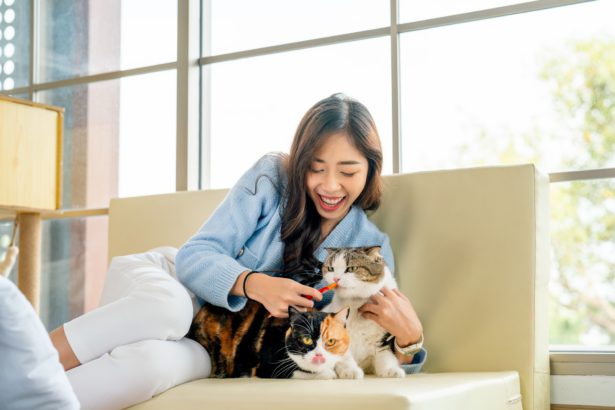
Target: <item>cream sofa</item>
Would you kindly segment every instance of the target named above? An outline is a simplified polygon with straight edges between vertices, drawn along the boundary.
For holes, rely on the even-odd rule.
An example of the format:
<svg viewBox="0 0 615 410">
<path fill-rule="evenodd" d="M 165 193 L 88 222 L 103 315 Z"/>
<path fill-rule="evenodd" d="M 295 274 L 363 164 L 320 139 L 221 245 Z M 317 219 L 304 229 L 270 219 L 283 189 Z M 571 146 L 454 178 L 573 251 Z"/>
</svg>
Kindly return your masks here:
<svg viewBox="0 0 615 410">
<path fill-rule="evenodd" d="M 371 218 L 381 229 L 389 234 L 396 258 L 396 272 L 401 290 L 411 298 L 424 324 L 426 344 L 429 355 L 422 374 L 412 375 L 400 380 L 382 379 L 315 381 L 245 379 L 224 380 L 204 379 L 178 386 L 133 409 L 312 409 L 316 408 L 351 409 L 487 409 L 549 409 L 549 382 L 547 304 L 548 256 L 548 180 L 531 165 L 505 167 L 490 167 L 386 176 L 382 206 Z M 110 256 L 139 252 L 161 245 L 179 246 L 196 231 L 225 195 L 224 189 L 112 200 L 110 207 Z"/>
</svg>

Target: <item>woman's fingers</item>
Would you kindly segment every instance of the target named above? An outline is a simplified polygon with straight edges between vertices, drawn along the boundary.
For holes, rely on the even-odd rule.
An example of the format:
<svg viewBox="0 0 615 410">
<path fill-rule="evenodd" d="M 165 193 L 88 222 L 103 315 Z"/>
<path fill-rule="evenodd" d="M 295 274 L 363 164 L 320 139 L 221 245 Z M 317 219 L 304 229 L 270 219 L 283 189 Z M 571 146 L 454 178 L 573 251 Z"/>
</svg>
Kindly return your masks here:
<svg viewBox="0 0 615 410">
<path fill-rule="evenodd" d="M 396 295 L 402 298 L 402 299 L 409 300 L 408 297 L 397 289 L 393 289 L 392 292 Z"/>
<path fill-rule="evenodd" d="M 380 292 L 386 297 L 394 296 L 392 291 L 389 287 L 385 286 L 381 288 Z"/>
<path fill-rule="evenodd" d="M 372 314 L 376 314 L 378 313 L 380 308 L 378 304 L 370 303 L 369 302 L 364 304 L 357 310 L 361 313 L 365 313 L 368 312 Z"/>
<path fill-rule="evenodd" d="M 365 311 L 366 312 L 361 312 L 361 315 L 366 319 L 370 319 L 376 321 L 376 320 L 378 316 L 375 314 L 374 313 Z"/>
<path fill-rule="evenodd" d="M 311 296 L 314 300 L 319 301 L 321 301 L 323 297 L 321 293 L 317 289 L 307 286 L 301 285 L 301 287 L 299 291 L 301 295 L 307 295 Z"/>
</svg>

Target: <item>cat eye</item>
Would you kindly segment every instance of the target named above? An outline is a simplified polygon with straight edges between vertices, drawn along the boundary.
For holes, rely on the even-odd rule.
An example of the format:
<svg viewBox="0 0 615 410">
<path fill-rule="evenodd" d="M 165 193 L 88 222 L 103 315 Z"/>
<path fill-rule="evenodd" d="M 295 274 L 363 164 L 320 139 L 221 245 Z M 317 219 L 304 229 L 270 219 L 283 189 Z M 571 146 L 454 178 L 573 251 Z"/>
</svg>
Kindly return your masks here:
<svg viewBox="0 0 615 410">
<path fill-rule="evenodd" d="M 353 273 L 357 271 L 357 267 L 355 266 L 349 266 L 348 268 L 347 266 L 346 272 L 353 272 Z"/>
<path fill-rule="evenodd" d="M 304 336 L 302 339 L 303 344 L 310 346 L 314 343 L 313 342 L 312 338 L 308 336 Z"/>
<path fill-rule="evenodd" d="M 327 340 L 325 344 L 330 347 L 331 346 L 335 345 L 336 341 L 336 340 L 331 338 Z"/>
<path fill-rule="evenodd" d="M 328 266 L 324 266 L 323 269 L 324 272 L 331 272 L 333 271 L 333 267 L 330 265 L 326 265 Z"/>
</svg>

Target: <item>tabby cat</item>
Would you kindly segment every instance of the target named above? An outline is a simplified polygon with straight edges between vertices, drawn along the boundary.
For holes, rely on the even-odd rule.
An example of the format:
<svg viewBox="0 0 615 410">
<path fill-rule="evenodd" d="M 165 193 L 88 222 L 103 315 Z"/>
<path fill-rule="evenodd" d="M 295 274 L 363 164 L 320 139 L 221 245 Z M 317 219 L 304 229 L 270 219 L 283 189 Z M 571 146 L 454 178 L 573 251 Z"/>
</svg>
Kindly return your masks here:
<svg viewBox="0 0 615 410">
<path fill-rule="evenodd" d="M 396 282 L 391 272 L 385 264 L 384 259 L 380 254 L 380 246 L 356 248 L 327 248 L 328 255 L 323 264 L 322 272 L 326 281 L 337 285 L 332 301 L 323 311 L 335 311 L 342 306 L 350 308 L 347 325 L 350 333 L 352 361 L 346 357 L 336 365 L 335 370 L 340 378 L 362 378 L 364 373 L 373 373 L 380 377 L 404 377 L 405 373 L 399 364 L 394 352 L 393 341 L 390 334 L 372 320 L 363 318 L 358 312 L 358 308 L 368 301 L 371 296 L 379 292 L 382 287 L 397 288 Z"/>
<path fill-rule="evenodd" d="M 227 378 L 252 376 L 264 378 L 280 378 L 329 379 L 337 377 L 333 367 L 342 359 L 350 356 L 349 345 L 349 335 L 345 325 L 349 309 L 344 308 L 335 313 L 309 312 L 303 313 L 289 306 L 289 318 L 285 319 L 271 317 L 268 312 L 260 303 L 250 300 L 240 312 L 231 312 L 226 309 L 206 303 L 195 316 L 188 336 L 203 345 L 211 357 L 212 368 L 210 378 Z"/>
</svg>

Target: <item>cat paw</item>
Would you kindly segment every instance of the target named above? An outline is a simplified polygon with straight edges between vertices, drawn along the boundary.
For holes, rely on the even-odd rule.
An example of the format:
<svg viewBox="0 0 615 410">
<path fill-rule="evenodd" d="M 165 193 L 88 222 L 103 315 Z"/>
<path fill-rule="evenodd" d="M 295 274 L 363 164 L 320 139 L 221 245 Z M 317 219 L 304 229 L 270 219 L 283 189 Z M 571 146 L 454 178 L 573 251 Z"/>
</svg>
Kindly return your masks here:
<svg viewBox="0 0 615 410">
<path fill-rule="evenodd" d="M 338 377 L 341 379 L 361 379 L 364 377 L 364 373 L 361 368 L 357 366 L 340 365 L 335 368 Z"/>
<path fill-rule="evenodd" d="M 335 379 L 339 376 L 331 369 L 327 369 L 315 374 L 314 373 L 314 378 L 317 379 L 327 380 L 331 379 Z"/>
<path fill-rule="evenodd" d="M 384 378 L 404 378 L 406 374 L 404 370 L 402 368 L 398 367 L 392 367 L 390 368 L 383 369 L 381 370 L 376 372 L 376 376 Z"/>
</svg>

